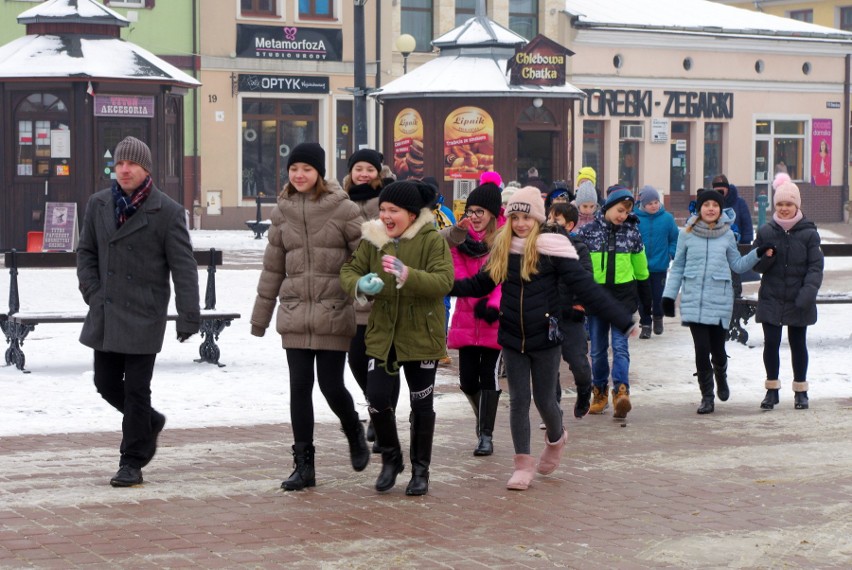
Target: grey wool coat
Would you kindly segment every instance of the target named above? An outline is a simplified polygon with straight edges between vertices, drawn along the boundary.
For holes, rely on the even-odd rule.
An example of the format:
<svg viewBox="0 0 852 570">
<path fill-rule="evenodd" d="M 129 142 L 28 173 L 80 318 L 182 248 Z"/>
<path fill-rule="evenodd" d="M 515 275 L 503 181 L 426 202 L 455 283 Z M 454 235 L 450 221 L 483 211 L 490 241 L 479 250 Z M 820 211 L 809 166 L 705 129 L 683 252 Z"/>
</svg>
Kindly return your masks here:
<svg viewBox="0 0 852 570">
<path fill-rule="evenodd" d="M 315 200 L 313 192 L 307 194 L 282 192 L 270 216 L 271 223 L 263 259 L 263 267 L 257 286 L 257 295 L 251 317 L 251 334 L 263 337 L 278 304 L 276 327 L 285 349 L 299 349 L 347 351 L 357 328 L 352 298 L 340 286 L 339 273 L 344 263 L 356 249 L 361 237 L 362 216 L 359 208 L 334 180 L 326 180 L 329 191 Z"/>
<path fill-rule="evenodd" d="M 161 351 L 167 322 L 167 313 L 171 292 L 169 277 L 173 280 L 178 318 L 175 326 L 178 332 L 197 333 L 200 323 L 198 272 L 186 224 L 184 208 L 154 186 L 149 196 L 131 217 L 117 230 L 111 189 L 107 188 L 96 193 L 88 200 L 77 253 L 77 273 L 80 291 L 89 309 L 80 337 L 80 343 L 99 351 L 129 354 L 153 354 Z"/>
</svg>

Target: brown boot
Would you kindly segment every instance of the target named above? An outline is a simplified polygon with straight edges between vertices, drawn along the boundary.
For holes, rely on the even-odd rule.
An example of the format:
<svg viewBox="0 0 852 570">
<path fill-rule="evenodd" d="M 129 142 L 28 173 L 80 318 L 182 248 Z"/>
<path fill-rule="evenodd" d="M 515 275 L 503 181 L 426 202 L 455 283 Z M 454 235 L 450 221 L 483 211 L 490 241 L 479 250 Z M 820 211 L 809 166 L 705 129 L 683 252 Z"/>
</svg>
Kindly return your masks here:
<svg viewBox="0 0 852 570">
<path fill-rule="evenodd" d="M 627 414 L 632 408 L 627 387 L 625 384 L 619 384 L 617 391 L 614 387 L 612 391 L 613 401 L 613 417 L 616 419 L 625 419 Z"/>
<path fill-rule="evenodd" d="M 535 460 L 531 455 L 525 454 L 516 454 L 514 457 L 514 471 L 507 483 L 507 489 L 514 490 L 526 490 L 533 480 L 535 472 Z"/>
<path fill-rule="evenodd" d="M 608 393 L 605 387 L 602 391 L 597 386 L 593 387 L 592 402 L 588 412 L 591 414 L 602 414 L 608 406 Z"/>
</svg>

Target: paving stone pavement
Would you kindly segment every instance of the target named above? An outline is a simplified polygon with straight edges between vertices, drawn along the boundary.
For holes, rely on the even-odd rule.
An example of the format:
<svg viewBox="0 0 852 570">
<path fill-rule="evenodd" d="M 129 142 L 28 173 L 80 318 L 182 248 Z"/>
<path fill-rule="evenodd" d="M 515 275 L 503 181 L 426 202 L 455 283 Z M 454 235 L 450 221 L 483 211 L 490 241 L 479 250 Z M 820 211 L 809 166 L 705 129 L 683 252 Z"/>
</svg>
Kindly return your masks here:
<svg viewBox="0 0 852 570">
<path fill-rule="evenodd" d="M 350 470 L 344 436 L 335 425 L 323 424 L 316 429 L 317 487 L 301 492 L 282 492 L 278 484 L 291 471 L 288 424 L 164 430 L 157 458 L 144 470 L 144 486 L 116 490 L 107 484 L 115 469 L 119 432 L 7 437 L 0 440 L 0 568 L 181 568 L 661 568 L 848 568 L 852 557 L 852 446 L 850 438 L 852 399 L 821 399 L 806 411 L 793 411 L 789 395 L 774 412 L 759 413 L 755 402 L 728 403 L 711 416 L 696 417 L 693 404 L 659 406 L 648 400 L 636 405 L 625 428 L 606 415 L 568 421 L 569 445 L 562 465 L 552 476 L 538 476 L 527 492 L 506 491 L 513 456 L 508 429 L 508 396 L 501 399 L 493 457 L 473 457 L 474 429 L 469 409 L 451 386 L 438 395 L 439 414 L 429 495 L 409 498 L 403 494 L 411 471 L 408 465 L 392 491 L 380 495 L 372 488 L 380 462 L 377 454 L 362 474 Z M 533 429 L 533 454 L 543 449 L 543 432 Z M 563 407 L 569 411 L 574 394 L 566 389 Z"/>
</svg>

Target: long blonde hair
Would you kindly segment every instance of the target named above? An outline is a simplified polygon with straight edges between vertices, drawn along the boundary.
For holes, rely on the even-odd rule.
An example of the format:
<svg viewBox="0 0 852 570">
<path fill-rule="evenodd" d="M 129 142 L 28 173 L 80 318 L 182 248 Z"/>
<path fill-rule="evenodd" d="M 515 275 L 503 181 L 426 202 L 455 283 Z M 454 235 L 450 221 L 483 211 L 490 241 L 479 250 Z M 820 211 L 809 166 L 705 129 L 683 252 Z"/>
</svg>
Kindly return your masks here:
<svg viewBox="0 0 852 570">
<path fill-rule="evenodd" d="M 487 264 L 486 269 L 494 282 L 499 284 L 506 280 L 508 273 L 508 265 L 512 240 L 514 236 L 511 226 L 511 220 L 516 214 L 509 215 L 505 224 L 494 234 L 494 241 Z M 521 262 L 521 270 L 520 275 L 523 280 L 530 281 L 532 276 L 538 273 L 539 254 L 536 245 L 537 239 L 540 234 L 541 223 L 536 223 L 526 239 Z"/>
</svg>

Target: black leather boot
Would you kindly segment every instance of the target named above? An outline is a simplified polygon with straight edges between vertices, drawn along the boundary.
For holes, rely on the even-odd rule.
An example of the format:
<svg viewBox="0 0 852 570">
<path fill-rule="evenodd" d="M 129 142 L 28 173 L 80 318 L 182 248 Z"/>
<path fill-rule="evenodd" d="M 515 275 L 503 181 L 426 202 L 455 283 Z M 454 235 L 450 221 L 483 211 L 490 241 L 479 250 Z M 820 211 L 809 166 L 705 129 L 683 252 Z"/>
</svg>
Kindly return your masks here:
<svg viewBox="0 0 852 570">
<path fill-rule="evenodd" d="M 807 391 L 808 389 L 808 381 L 794 381 L 792 385 L 794 393 L 794 409 L 808 409 L 809 403 Z"/>
<path fill-rule="evenodd" d="M 475 422 L 476 434 L 478 438 L 480 434 L 480 405 L 482 390 L 472 395 L 465 393 L 465 397 L 466 397 L 473 410 L 475 417 Z"/>
<path fill-rule="evenodd" d="M 714 376 L 712 370 L 706 370 L 697 372 L 698 381 L 702 396 L 701 404 L 697 410 L 697 414 L 709 414 L 714 412 Z"/>
<path fill-rule="evenodd" d="M 345 425 L 342 426 L 342 430 L 346 436 L 348 442 L 350 455 L 351 464 L 354 470 L 359 472 L 365 469 L 369 462 L 370 458 L 371 452 L 368 448 L 363 425 L 355 413 L 353 419 Z"/>
<path fill-rule="evenodd" d="M 722 401 L 728 401 L 730 394 L 730 390 L 727 381 L 727 362 L 724 365 L 720 366 L 713 365 L 713 371 L 715 378 L 718 398 Z"/>
<path fill-rule="evenodd" d="M 765 380 L 765 386 L 767 390 L 765 398 L 760 404 L 760 408 L 766 410 L 772 410 L 780 401 L 779 394 L 780 384 L 780 380 Z"/>
<path fill-rule="evenodd" d="M 435 412 L 422 414 L 411 414 L 411 440 L 410 455 L 412 466 L 412 476 L 406 490 L 406 495 L 413 496 L 420 496 L 428 493 L 429 477 L 435 421 Z"/>
<path fill-rule="evenodd" d="M 493 444 L 492 439 L 499 399 L 501 391 L 497 390 L 482 390 L 480 394 L 479 429 L 479 439 L 478 444 L 474 451 L 474 456 L 490 456 L 493 452 Z"/>
<path fill-rule="evenodd" d="M 382 492 L 390 490 L 395 484 L 397 475 L 404 470 L 400 443 L 398 437 L 395 414 L 393 409 L 389 408 L 377 413 L 370 413 L 376 433 L 376 441 L 381 449 L 382 461 L 382 467 L 375 485 L 377 491 Z"/>
<path fill-rule="evenodd" d="M 574 407 L 574 414 L 575 418 L 580 419 L 584 417 L 589 413 L 592 390 L 591 381 L 588 384 L 576 386 L 577 393 L 576 400 Z"/>
<path fill-rule="evenodd" d="M 315 486 L 315 478 L 314 459 L 315 449 L 313 445 L 309 443 L 301 443 L 297 442 L 292 446 L 294 461 L 294 470 L 287 480 L 282 482 L 281 488 L 287 491 L 301 490 L 307 487 L 311 487 Z"/>
</svg>

